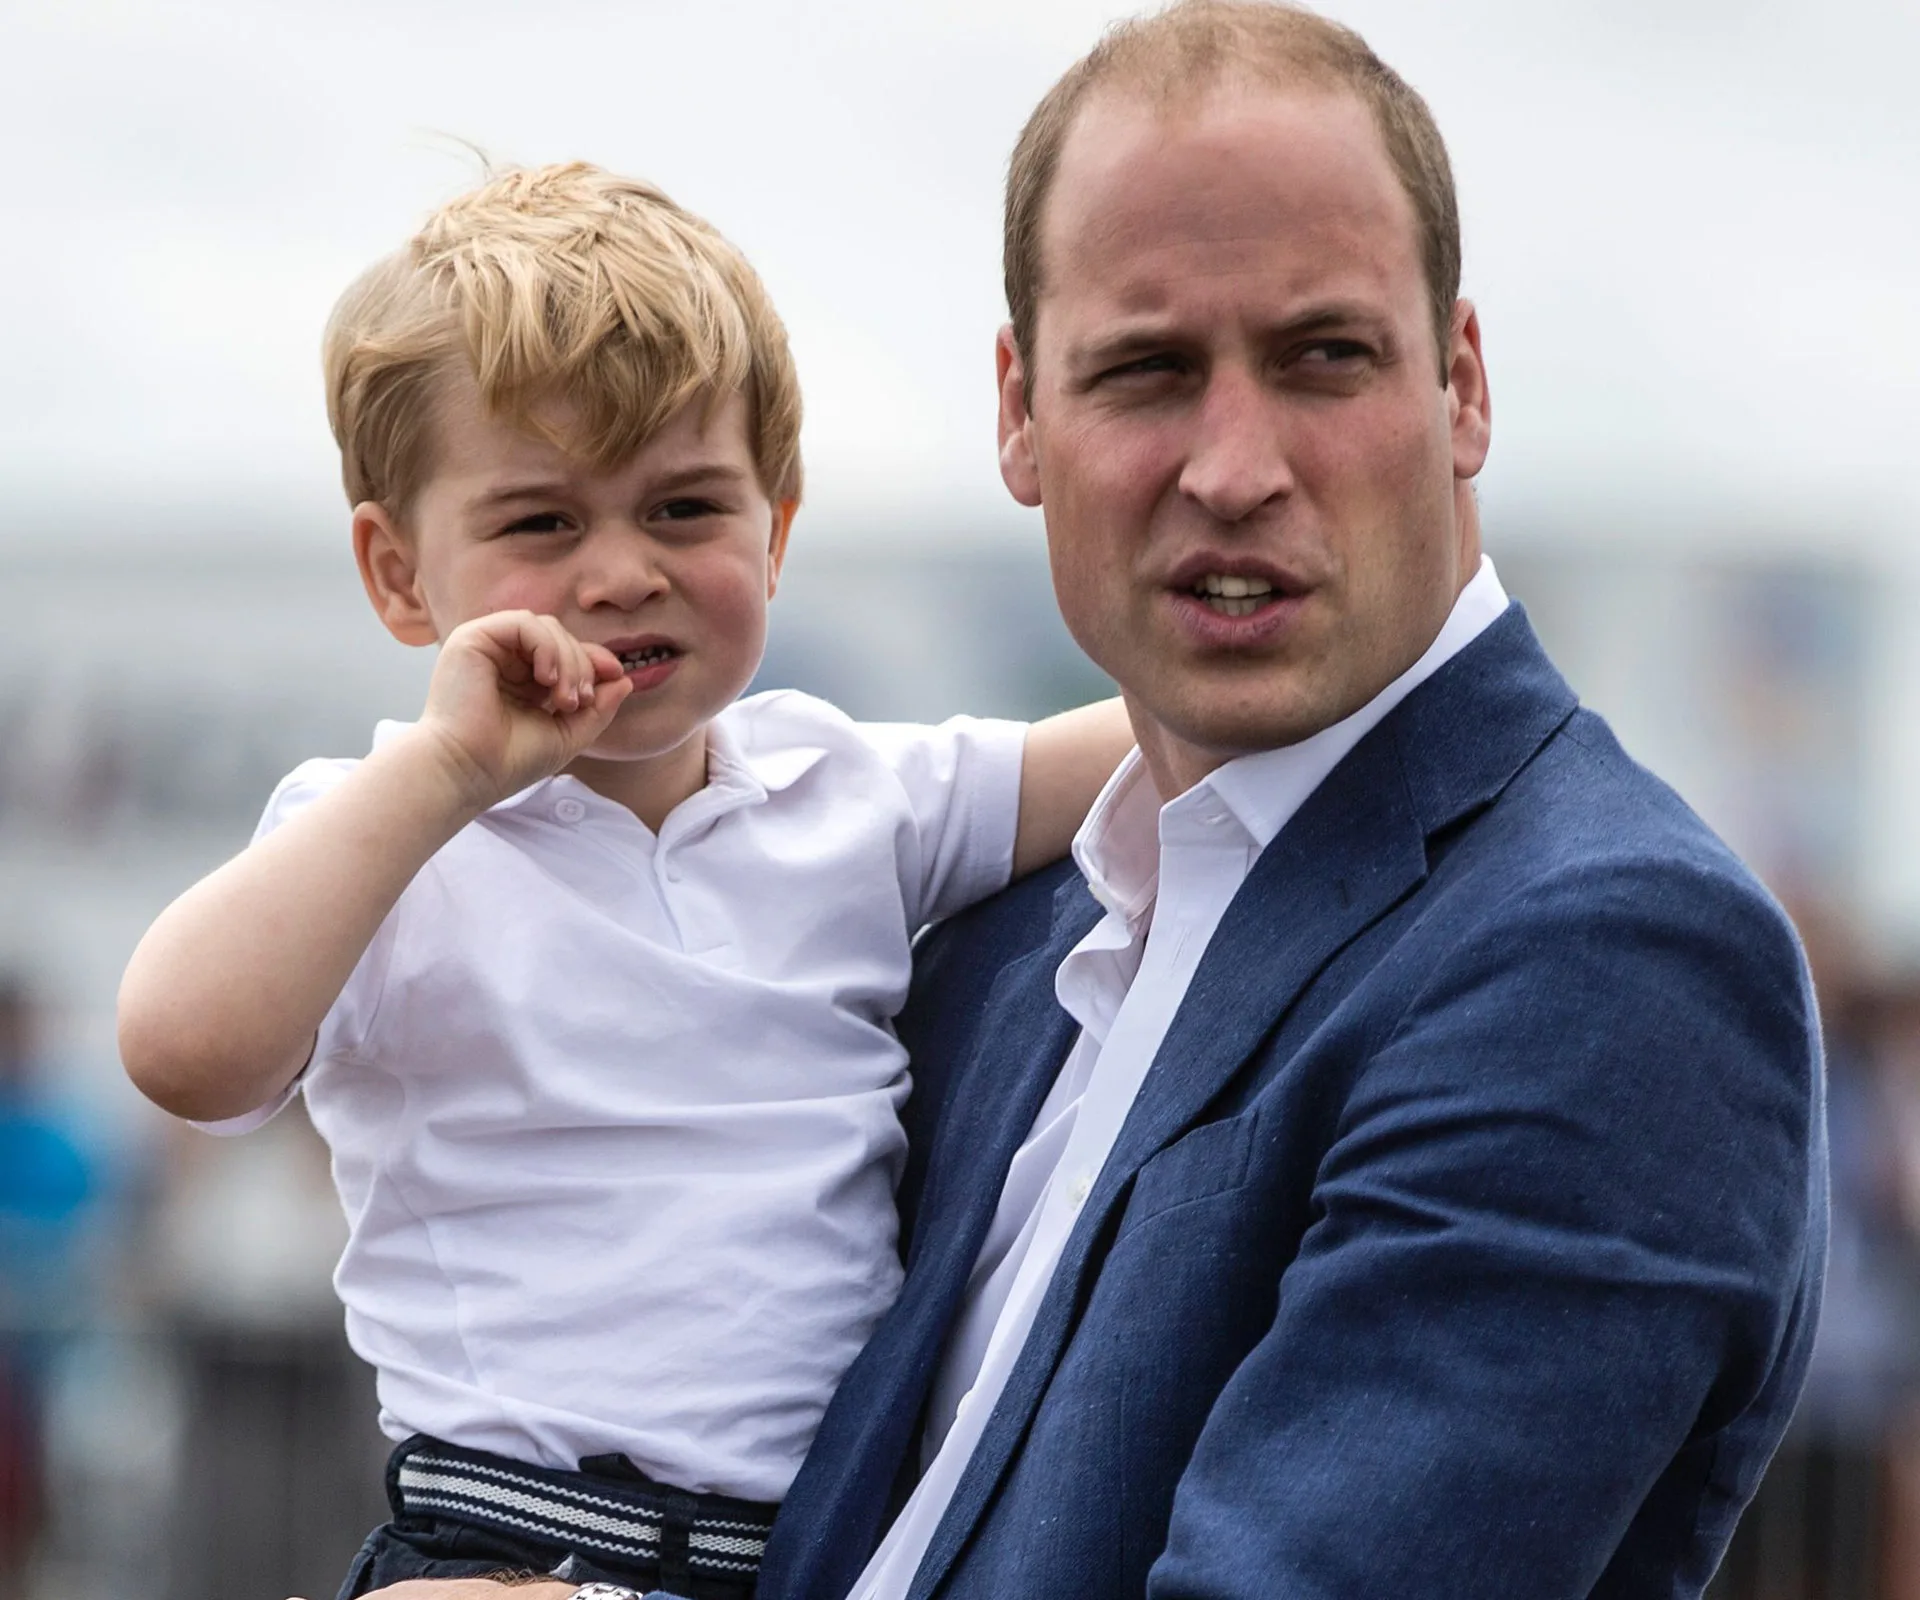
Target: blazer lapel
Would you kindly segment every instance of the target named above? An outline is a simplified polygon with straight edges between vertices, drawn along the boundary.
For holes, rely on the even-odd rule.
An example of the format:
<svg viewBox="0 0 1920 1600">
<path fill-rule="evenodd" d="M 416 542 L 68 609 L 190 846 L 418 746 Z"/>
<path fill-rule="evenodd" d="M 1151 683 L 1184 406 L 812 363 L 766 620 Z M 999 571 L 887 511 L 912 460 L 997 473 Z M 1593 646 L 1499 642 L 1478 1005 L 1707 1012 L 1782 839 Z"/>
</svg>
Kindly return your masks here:
<svg viewBox="0 0 1920 1600">
<path fill-rule="evenodd" d="M 986 1019 L 966 1069 L 970 1079 L 982 1074 L 1003 1091 L 955 1093 L 941 1122 L 934 1168 L 930 1171 L 909 1260 L 912 1270 L 943 1281 L 952 1266 L 963 1286 L 986 1235 L 1010 1164 L 1054 1082 L 1077 1029 L 1071 1017 L 1057 1002 L 1054 973 L 1070 950 L 1099 919 L 1100 911 L 1076 875 L 1056 893 L 1053 931 L 1044 946 L 1007 966 L 996 978 L 985 1003 Z M 939 1265 L 920 1261 L 922 1242 L 938 1253 Z M 928 1225 L 950 1207 L 957 1208 L 957 1220 Z"/>
<path fill-rule="evenodd" d="M 1414 816 L 1390 745 L 1357 748 L 1260 856 L 1208 945 L 1102 1172 L 1099 1189 L 1110 1205 L 1146 1159 L 1186 1131 L 1291 1008 L 1298 995 L 1336 953 L 1413 889 L 1427 874 L 1424 832 Z"/>
<path fill-rule="evenodd" d="M 1209 945 L 1069 1240 L 1017 1362 L 910 1590 L 909 1600 L 931 1595 L 972 1531 L 1031 1421 L 1079 1313 L 1081 1284 L 1095 1240 L 1104 1239 L 1106 1220 L 1144 1160 L 1179 1134 L 1233 1077 L 1312 977 L 1333 954 L 1418 882 L 1425 872 L 1425 851 L 1389 748 L 1349 757 L 1262 855 L 1231 904 Z"/>
<path fill-rule="evenodd" d="M 838 1598 L 849 1591 L 883 1533 L 895 1481 L 917 1442 L 919 1421 L 948 1331 L 998 1204 L 1005 1176 L 1073 1042 L 1076 1026 L 1054 997 L 1053 972 L 1097 920 L 1100 911 L 1076 874 L 1055 894 L 1053 928 L 1045 945 L 1002 969 L 985 1000 L 986 1020 L 964 1071 L 974 1092 L 955 1094 L 940 1127 L 937 1152 L 920 1207 L 904 1289 L 843 1381 L 858 1406 L 835 1405 L 810 1458 L 836 1463 L 836 1476 L 803 1474 L 785 1508 L 780 1529 L 792 1528 L 807 1547 L 774 1552 L 777 1581 L 765 1592 Z"/>
<path fill-rule="evenodd" d="M 1572 712 L 1577 702 L 1541 651 L 1517 605 L 1410 697 L 1343 760 L 1262 853 L 1213 936 L 1069 1239 L 1025 1346 L 911 1588 L 909 1600 L 932 1595 L 970 1535 L 1025 1434 L 1078 1317 L 1092 1252 L 1142 1164 L 1192 1126 L 1285 1016 L 1303 990 L 1336 954 L 1425 880 L 1429 836 L 1492 799 Z"/>
</svg>

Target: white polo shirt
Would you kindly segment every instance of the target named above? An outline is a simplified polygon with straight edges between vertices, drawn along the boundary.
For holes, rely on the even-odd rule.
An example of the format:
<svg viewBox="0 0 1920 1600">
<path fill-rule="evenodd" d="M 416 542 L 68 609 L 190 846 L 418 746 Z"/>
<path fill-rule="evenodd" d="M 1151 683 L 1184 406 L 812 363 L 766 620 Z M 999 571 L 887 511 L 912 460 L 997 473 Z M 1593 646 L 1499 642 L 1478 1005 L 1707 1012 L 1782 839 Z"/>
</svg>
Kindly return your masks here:
<svg viewBox="0 0 1920 1600">
<path fill-rule="evenodd" d="M 652 833 L 628 810 L 565 776 L 539 783 L 493 808 L 436 854 L 407 889 L 327 1016 L 301 1087 L 332 1158 L 351 1233 L 335 1277 L 353 1347 L 377 1369 L 384 1431 L 398 1439 L 416 1432 L 556 1468 L 617 1451 L 658 1479 L 692 1490 L 774 1502 L 785 1494 L 835 1387 L 900 1284 L 893 1191 L 905 1145 L 896 1112 L 907 1091 L 906 1058 L 888 1023 L 907 993 L 913 932 L 1008 882 L 1025 726 L 959 717 L 936 728 L 857 724 L 818 699 L 777 691 L 738 702 L 710 726 L 709 782 Z M 355 761 L 305 762 L 275 791 L 259 829 L 268 833 L 347 775 Z M 221 1127 L 236 1132 L 264 1121 L 277 1105 Z"/>
</svg>

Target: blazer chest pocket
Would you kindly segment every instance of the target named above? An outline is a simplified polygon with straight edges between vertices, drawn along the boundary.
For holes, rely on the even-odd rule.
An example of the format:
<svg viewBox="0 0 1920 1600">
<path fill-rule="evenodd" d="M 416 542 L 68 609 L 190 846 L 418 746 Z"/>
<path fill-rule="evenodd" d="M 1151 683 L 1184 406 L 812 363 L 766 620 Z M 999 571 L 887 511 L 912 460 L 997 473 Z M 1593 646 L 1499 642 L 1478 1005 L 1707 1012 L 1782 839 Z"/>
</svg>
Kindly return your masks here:
<svg viewBox="0 0 1920 1600">
<path fill-rule="evenodd" d="M 1251 1113 L 1198 1127 L 1151 1157 L 1138 1172 L 1120 1229 L 1121 1238 L 1145 1222 L 1177 1207 L 1236 1189 L 1248 1178 L 1259 1113 Z"/>
</svg>

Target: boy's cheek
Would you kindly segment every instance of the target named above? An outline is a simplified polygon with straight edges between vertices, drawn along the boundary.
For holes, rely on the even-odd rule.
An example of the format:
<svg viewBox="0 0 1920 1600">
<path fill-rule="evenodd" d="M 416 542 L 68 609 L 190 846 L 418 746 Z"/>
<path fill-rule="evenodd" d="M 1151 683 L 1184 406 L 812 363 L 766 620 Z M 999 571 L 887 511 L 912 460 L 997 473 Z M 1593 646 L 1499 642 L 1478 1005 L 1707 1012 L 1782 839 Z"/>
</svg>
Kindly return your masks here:
<svg viewBox="0 0 1920 1600">
<path fill-rule="evenodd" d="M 763 592 L 748 588 L 733 595 L 723 614 L 708 617 L 709 635 L 725 638 L 739 659 L 742 671 L 748 678 L 756 671 L 765 648 L 767 633 L 767 602 Z"/>
<path fill-rule="evenodd" d="M 563 598 L 552 583 L 537 574 L 513 573 L 500 575 L 486 584 L 478 597 L 481 614 L 510 610 L 526 610 L 542 615 L 562 615 L 565 609 Z"/>
<path fill-rule="evenodd" d="M 723 563 L 718 561 L 683 571 L 681 592 L 688 604 L 713 632 L 750 642 L 764 635 L 767 609 L 765 562 L 732 560 Z"/>
</svg>

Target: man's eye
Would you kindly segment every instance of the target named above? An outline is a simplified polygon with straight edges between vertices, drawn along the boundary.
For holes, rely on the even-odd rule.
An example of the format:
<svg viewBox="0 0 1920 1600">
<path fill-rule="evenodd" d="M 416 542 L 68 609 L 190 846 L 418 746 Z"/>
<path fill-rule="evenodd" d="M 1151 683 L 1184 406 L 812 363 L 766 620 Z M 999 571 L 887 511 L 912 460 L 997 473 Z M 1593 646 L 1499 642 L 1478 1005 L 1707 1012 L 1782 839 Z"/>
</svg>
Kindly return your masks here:
<svg viewBox="0 0 1920 1600">
<path fill-rule="evenodd" d="M 1151 377 L 1182 372 L 1186 366 L 1184 359 L 1168 351 L 1138 357 L 1105 370 L 1101 375 L 1102 380 L 1122 380 Z"/>
<path fill-rule="evenodd" d="M 1305 366 L 1334 367 L 1353 364 L 1366 360 L 1371 354 L 1369 348 L 1359 341 L 1340 339 L 1318 340 L 1302 348 L 1295 359 Z"/>
</svg>

